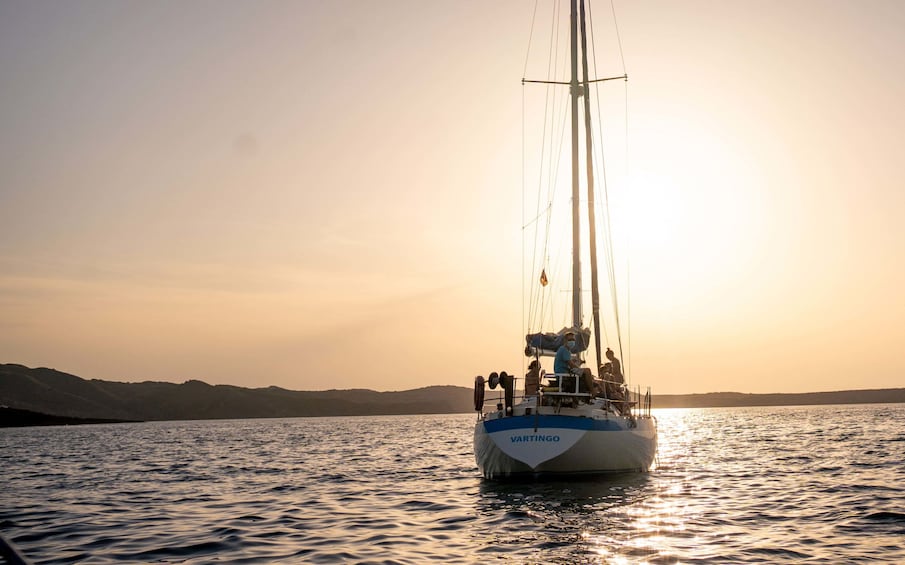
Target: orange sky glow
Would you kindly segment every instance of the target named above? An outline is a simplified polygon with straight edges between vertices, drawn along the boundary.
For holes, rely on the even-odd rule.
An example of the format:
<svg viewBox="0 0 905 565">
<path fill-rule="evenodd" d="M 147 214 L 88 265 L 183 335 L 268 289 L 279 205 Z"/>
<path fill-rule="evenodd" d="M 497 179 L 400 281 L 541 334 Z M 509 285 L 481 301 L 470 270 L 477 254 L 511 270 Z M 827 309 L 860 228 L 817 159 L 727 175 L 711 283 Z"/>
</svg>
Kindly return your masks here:
<svg viewBox="0 0 905 565">
<path fill-rule="evenodd" d="M 537 275 L 523 270 L 524 181 L 523 128 L 534 92 L 521 85 L 535 4 L 521 1 L 363 1 L 34 2 L 11 0 L 0 8 L 0 362 L 52 367 L 87 378 L 129 381 L 201 379 L 210 383 L 309 390 L 356 388 L 399 390 L 438 384 L 470 386 L 476 374 L 524 371 L 523 284 Z M 722 391 L 794 392 L 905 386 L 905 366 L 897 349 L 905 340 L 905 135 L 905 2 L 891 1 L 616 1 L 615 7 L 629 80 L 607 92 L 623 113 L 605 124 L 614 150 L 611 178 L 623 288 L 630 297 L 626 355 L 632 384 L 651 386 L 655 394 Z M 622 73 L 609 3 L 592 3 L 601 74 Z M 553 3 L 539 1 L 537 21 L 549 20 Z"/>
</svg>

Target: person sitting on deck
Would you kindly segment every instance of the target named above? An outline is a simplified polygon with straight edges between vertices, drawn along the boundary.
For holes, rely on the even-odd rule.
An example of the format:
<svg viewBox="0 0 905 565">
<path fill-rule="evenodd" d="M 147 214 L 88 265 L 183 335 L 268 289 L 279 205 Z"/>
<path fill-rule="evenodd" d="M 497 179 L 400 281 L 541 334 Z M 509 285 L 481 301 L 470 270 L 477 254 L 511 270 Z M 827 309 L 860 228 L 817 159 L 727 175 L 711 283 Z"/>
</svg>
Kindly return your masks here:
<svg viewBox="0 0 905 565">
<path fill-rule="evenodd" d="M 624 384 L 624 377 L 621 370 L 621 365 L 620 361 L 616 358 L 614 352 L 609 348 L 607 348 L 605 355 L 608 360 L 611 367 L 611 372 L 614 380 L 619 384 Z"/>
<path fill-rule="evenodd" d="M 575 346 L 575 341 L 574 334 L 568 332 L 564 337 L 564 341 L 557 351 L 554 360 L 554 372 L 557 374 L 569 374 L 574 365 L 571 349 Z"/>
<path fill-rule="evenodd" d="M 603 382 L 606 398 L 613 399 L 616 393 L 618 386 L 614 379 L 612 372 L 612 363 L 608 362 L 600 366 L 600 377 Z"/>
<path fill-rule="evenodd" d="M 525 376 L 525 389 L 524 394 L 526 397 L 531 396 L 535 396 L 538 394 L 540 383 L 540 374 L 542 369 L 538 359 L 534 359 L 529 365 L 528 371 Z"/>
<path fill-rule="evenodd" d="M 561 377 L 561 388 L 560 392 L 576 392 L 576 387 L 577 373 L 574 369 L 580 366 L 581 362 L 577 355 L 573 357 L 572 350 L 576 344 L 575 338 L 573 333 L 567 333 L 564 337 L 564 342 L 557 351 L 554 361 L 554 372 L 558 375 L 570 375 L 567 377 Z"/>
<path fill-rule="evenodd" d="M 589 402 L 600 393 L 600 381 L 594 377 L 594 376 L 590 368 L 585 368 L 580 371 L 581 377 L 581 391 L 590 394 L 588 401 Z"/>
<path fill-rule="evenodd" d="M 619 409 L 620 413 L 624 412 L 626 399 L 624 387 L 625 380 L 621 370 L 621 364 L 611 349 L 607 348 L 605 355 L 609 361 L 604 365 L 603 371 L 605 376 L 607 396 Z"/>
</svg>

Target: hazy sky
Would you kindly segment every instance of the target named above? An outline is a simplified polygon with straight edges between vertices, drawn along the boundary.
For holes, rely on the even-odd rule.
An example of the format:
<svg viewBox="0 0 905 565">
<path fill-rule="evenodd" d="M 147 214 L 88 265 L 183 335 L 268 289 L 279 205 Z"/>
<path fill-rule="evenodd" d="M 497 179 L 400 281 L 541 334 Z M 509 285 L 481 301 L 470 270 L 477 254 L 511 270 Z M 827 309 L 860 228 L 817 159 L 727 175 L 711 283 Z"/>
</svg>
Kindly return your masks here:
<svg viewBox="0 0 905 565">
<path fill-rule="evenodd" d="M 361 388 L 396 390 L 438 384 L 470 386 L 475 374 L 522 370 L 522 78 L 534 5 L 531 1 L 71 1 L 0 1 L 0 361 L 52 367 L 88 378 L 209 382 L 296 389 Z M 645 213 L 634 212 L 630 260 L 632 381 L 663 393 L 723 391 L 786 392 L 905 386 L 905 227 L 905 1 L 616 1 L 615 5 L 628 73 L 628 176 Z M 608 25 L 597 30 L 600 51 L 614 46 Z M 595 20 L 610 15 L 607 3 L 594 5 Z M 550 2 L 539 2 L 538 21 L 549 18 Z M 617 62 L 602 74 L 621 74 Z"/>
</svg>

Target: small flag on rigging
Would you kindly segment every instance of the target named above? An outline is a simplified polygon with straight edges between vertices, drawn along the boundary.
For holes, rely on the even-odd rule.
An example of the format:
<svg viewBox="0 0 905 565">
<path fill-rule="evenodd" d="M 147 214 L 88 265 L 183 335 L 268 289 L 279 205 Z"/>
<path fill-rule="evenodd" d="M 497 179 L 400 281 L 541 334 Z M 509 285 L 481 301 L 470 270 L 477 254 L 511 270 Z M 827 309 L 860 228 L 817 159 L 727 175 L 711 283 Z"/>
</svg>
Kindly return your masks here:
<svg viewBox="0 0 905 565">
<path fill-rule="evenodd" d="M 540 284 L 545 287 L 548 283 L 548 280 L 545 271 L 545 269 L 542 269 L 542 272 L 540 276 Z"/>
</svg>

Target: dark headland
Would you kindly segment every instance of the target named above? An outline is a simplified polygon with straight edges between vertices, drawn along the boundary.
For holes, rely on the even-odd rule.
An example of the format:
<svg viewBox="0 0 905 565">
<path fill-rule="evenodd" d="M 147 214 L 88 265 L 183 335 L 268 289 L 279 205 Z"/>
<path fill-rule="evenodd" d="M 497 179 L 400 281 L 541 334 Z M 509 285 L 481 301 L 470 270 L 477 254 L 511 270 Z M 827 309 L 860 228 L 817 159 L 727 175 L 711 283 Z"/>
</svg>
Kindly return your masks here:
<svg viewBox="0 0 905 565">
<path fill-rule="evenodd" d="M 406 391 L 382 392 L 364 389 L 313 391 L 293 391 L 276 387 L 248 388 L 226 385 L 211 385 L 194 379 L 180 384 L 161 382 L 126 383 L 83 378 L 48 368 L 30 368 L 15 364 L 0 364 L 0 427 L 19 425 L 48 425 L 136 421 L 369 415 L 464 413 L 473 412 L 473 392 L 471 388 L 455 386 L 433 386 Z M 886 403 L 905 403 L 905 388 L 787 394 L 750 394 L 731 392 L 653 396 L 654 408 L 683 408 Z M 491 402 L 498 390 L 487 393 L 487 400 Z"/>
</svg>

